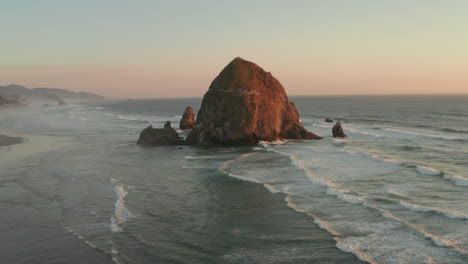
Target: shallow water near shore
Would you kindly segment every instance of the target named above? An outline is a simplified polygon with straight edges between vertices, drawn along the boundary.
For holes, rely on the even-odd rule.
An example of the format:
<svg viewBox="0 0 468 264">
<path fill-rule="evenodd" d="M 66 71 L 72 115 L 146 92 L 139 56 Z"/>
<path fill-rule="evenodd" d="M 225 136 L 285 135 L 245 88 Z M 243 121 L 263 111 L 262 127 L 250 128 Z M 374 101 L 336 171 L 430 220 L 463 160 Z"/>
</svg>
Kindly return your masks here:
<svg viewBox="0 0 468 264">
<path fill-rule="evenodd" d="M 0 164 L 0 208 L 5 219 L 0 226 L 3 239 L 0 248 L 1 263 L 125 263 L 464 263 L 468 262 L 468 125 L 468 97 L 431 96 L 407 97 L 304 97 L 290 98 L 296 103 L 305 127 L 325 139 L 318 141 L 261 142 L 258 146 L 224 147 L 142 148 L 134 144 L 141 130 L 150 124 L 160 128 L 167 119 L 176 127 L 185 107 L 191 105 L 196 112 L 202 99 L 130 100 L 33 110 L 27 109 L 0 115 L 0 129 L 31 136 L 25 147 L 47 137 L 48 145 L 60 144 L 60 148 L 46 148 L 31 155 L 14 157 Z M 342 121 L 347 139 L 331 138 L 331 124 L 322 121 L 326 118 Z M 2 156 L 11 154 L 1 147 Z"/>
</svg>

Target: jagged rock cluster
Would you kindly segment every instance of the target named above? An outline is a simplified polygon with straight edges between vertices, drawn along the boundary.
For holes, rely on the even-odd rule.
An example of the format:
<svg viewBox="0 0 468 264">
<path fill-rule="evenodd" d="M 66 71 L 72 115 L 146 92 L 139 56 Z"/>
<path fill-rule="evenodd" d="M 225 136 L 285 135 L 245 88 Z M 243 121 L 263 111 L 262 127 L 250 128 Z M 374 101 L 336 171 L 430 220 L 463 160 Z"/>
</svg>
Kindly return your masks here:
<svg viewBox="0 0 468 264">
<path fill-rule="evenodd" d="M 145 146 L 154 146 L 171 145 L 175 145 L 183 143 L 182 139 L 179 136 L 176 132 L 171 126 L 171 122 L 167 121 L 164 126 L 164 128 L 153 128 L 151 125 L 144 129 L 140 134 L 137 144 Z"/>
<path fill-rule="evenodd" d="M 265 71 L 256 64 L 237 57 L 227 65 L 213 81 L 205 94 L 195 122 L 195 116 L 191 107 L 186 109 L 180 122 L 180 129 L 192 129 L 188 135 L 185 144 L 213 143 L 218 144 L 249 144 L 261 141 L 273 141 L 285 139 L 321 139 L 321 137 L 306 130 L 301 123 L 298 112 L 294 104 L 290 102 L 282 85 L 271 73 Z M 180 144 L 181 141 L 173 129 L 157 129 L 149 127 L 142 131 L 138 144 L 155 146 L 163 144 Z"/>
</svg>

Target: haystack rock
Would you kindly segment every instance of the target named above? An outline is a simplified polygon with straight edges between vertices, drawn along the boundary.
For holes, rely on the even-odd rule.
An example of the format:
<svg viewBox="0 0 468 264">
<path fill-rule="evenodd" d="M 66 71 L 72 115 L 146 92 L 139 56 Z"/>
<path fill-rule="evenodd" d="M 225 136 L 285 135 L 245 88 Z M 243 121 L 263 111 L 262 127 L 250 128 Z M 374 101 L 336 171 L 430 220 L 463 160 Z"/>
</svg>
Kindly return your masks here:
<svg viewBox="0 0 468 264">
<path fill-rule="evenodd" d="M 164 126 L 164 128 L 153 128 L 151 125 L 144 129 L 140 134 L 137 144 L 145 146 L 153 146 L 172 145 L 176 145 L 181 143 L 182 141 L 179 137 L 175 130 L 171 126 L 170 121 L 167 121 Z"/>
<path fill-rule="evenodd" d="M 180 129 L 192 129 L 194 128 L 196 124 L 194 111 L 193 110 L 191 106 L 188 106 L 185 110 L 183 114 L 182 118 L 179 125 Z"/>
<path fill-rule="evenodd" d="M 322 138 L 306 130 L 301 124 L 298 112 L 294 104 L 290 102 L 281 83 L 268 72 L 264 71 L 261 67 L 253 63 L 237 57 L 224 68 L 211 84 L 203 99 L 202 104 L 197 116 L 196 126 L 187 137 L 187 143 L 205 143 L 234 144 L 255 143 L 259 141 L 274 141 L 284 139 L 320 139 Z"/>
<path fill-rule="evenodd" d="M 340 121 L 338 121 L 333 127 L 332 129 L 333 137 L 337 137 L 346 138 L 347 136 L 344 132 Z"/>
</svg>

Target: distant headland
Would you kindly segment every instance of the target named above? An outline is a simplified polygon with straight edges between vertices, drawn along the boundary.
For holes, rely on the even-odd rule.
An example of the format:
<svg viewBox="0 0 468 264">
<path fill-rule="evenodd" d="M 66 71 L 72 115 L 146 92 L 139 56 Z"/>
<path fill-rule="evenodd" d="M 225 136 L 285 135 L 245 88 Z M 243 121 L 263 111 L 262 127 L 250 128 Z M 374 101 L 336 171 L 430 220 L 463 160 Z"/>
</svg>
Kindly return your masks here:
<svg viewBox="0 0 468 264">
<path fill-rule="evenodd" d="M 25 107 L 27 105 L 66 105 L 66 102 L 74 101 L 77 102 L 90 101 L 105 100 L 104 96 L 99 95 L 86 92 L 75 92 L 64 89 L 48 88 L 33 88 L 31 89 L 20 85 L 10 84 L 12 85 L 0 86 L 0 95 L 2 99 L 0 102 L 0 106 L 8 105 L 12 107 L 17 106 Z"/>
</svg>

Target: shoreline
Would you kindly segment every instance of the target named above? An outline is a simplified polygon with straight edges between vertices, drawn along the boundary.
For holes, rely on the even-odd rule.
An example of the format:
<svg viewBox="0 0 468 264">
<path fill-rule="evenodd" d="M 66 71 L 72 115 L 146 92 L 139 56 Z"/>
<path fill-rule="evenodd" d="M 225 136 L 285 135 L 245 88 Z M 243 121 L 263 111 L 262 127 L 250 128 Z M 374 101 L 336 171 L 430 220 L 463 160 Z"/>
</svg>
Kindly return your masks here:
<svg viewBox="0 0 468 264">
<path fill-rule="evenodd" d="M 69 137 L 50 136 L 14 133 L 10 131 L 0 130 L 0 154 L 0 164 L 5 165 L 3 164 L 14 165 L 23 162 L 28 158 L 34 157 L 41 153 L 59 150 L 76 145 L 77 143 L 76 139 Z"/>
<path fill-rule="evenodd" d="M 56 180 L 53 175 L 41 173 L 27 173 L 32 167 L 37 168 L 43 157 L 57 155 L 78 145 L 80 141 L 72 137 L 37 135 L 16 133 L 11 131 L 0 130 L 0 138 L 8 139 L 8 143 L 12 144 L 0 146 L 0 184 L 0 201 L 3 205 L 3 210 L 7 212 L 0 223 L 0 231 L 4 236 L 4 243 L 0 251 L 0 263 L 10 264 L 21 263 L 34 263 L 38 262 L 49 263 L 66 262 L 76 264 L 83 263 L 83 259 L 94 260 L 90 263 L 104 263 L 108 264 L 115 263 L 109 255 L 95 248 L 90 247 L 86 242 L 74 233 L 66 229 L 59 219 L 64 207 L 55 203 L 49 195 L 50 188 L 56 184 Z"/>
<path fill-rule="evenodd" d="M 0 147 L 14 145 L 24 143 L 24 138 L 22 137 L 15 137 L 3 135 L 0 134 Z"/>
</svg>

